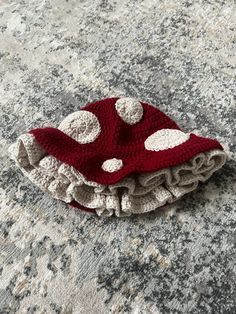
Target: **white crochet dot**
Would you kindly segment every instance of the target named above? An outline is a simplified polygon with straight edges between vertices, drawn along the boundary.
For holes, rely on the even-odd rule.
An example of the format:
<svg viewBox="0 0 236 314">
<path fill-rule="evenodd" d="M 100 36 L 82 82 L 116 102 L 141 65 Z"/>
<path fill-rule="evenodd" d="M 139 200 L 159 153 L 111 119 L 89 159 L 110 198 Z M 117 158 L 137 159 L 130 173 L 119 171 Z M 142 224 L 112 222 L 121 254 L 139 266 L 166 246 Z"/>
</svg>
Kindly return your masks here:
<svg viewBox="0 0 236 314">
<path fill-rule="evenodd" d="M 190 134 L 185 133 L 177 129 L 162 129 L 157 131 L 151 135 L 145 140 L 144 145 L 147 150 L 152 151 L 160 151 L 175 147 L 185 142 L 189 139 L 190 135 Z"/>
<path fill-rule="evenodd" d="M 126 97 L 125 97 L 117 100 L 115 106 L 117 112 L 121 119 L 125 122 L 132 125 L 140 121 L 143 115 L 143 107 L 141 103 L 135 99 Z"/>
<path fill-rule="evenodd" d="M 81 111 L 78 111 L 68 115 L 61 123 L 58 128 L 65 133 L 77 141 L 81 144 L 84 144 L 92 142 L 98 137 L 101 131 L 101 128 L 98 120 L 96 116 L 92 113 L 88 111 L 84 110 L 79 110 Z"/>
<path fill-rule="evenodd" d="M 102 167 L 103 170 L 109 172 L 113 172 L 117 171 L 122 168 L 123 164 L 122 160 L 121 159 L 111 158 L 113 159 L 109 159 L 103 162 Z"/>
</svg>

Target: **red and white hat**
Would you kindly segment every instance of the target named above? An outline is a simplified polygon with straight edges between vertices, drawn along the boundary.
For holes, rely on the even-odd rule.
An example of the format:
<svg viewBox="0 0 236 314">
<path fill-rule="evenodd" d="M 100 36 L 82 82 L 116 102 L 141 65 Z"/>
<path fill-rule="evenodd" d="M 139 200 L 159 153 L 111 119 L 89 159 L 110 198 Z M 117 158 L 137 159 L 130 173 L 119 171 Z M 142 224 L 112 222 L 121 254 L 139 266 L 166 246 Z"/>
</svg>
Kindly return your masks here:
<svg viewBox="0 0 236 314">
<path fill-rule="evenodd" d="M 10 148 L 11 155 L 26 176 L 44 191 L 49 193 L 55 198 L 87 211 L 93 211 L 100 215 L 109 215 L 123 216 L 151 211 L 166 204 L 174 201 L 197 187 L 199 182 L 207 180 L 215 171 L 222 167 L 226 160 L 226 155 L 220 143 L 216 140 L 181 131 L 177 124 L 165 114 L 155 107 L 146 103 L 130 98 L 123 97 L 121 98 L 110 98 L 92 103 L 69 115 L 62 121 L 58 128 L 42 128 L 34 129 L 20 136 L 17 141 Z"/>
</svg>

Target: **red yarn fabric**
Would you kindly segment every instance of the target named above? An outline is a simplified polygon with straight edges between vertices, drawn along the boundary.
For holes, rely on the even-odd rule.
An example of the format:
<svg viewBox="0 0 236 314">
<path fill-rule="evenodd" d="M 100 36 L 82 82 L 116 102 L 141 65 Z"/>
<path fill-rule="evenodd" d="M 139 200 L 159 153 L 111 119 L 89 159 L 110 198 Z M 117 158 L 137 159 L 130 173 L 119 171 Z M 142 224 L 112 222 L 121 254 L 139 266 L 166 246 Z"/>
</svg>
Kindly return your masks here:
<svg viewBox="0 0 236 314">
<path fill-rule="evenodd" d="M 95 209 L 86 207 L 82 205 L 75 201 L 73 201 L 67 204 L 73 207 L 81 209 L 82 211 L 86 211 L 92 213 L 96 213 Z"/>
<path fill-rule="evenodd" d="M 160 151 L 150 151 L 145 149 L 144 142 L 147 138 L 155 132 L 162 129 L 176 129 L 180 130 L 179 126 L 165 114 L 155 107 L 141 101 L 143 108 L 143 117 L 139 123 L 132 125 L 125 123 L 118 115 L 115 108 L 115 103 L 120 98 L 108 98 L 88 105 L 80 109 L 89 111 L 96 115 L 101 127 L 101 132 L 94 142 L 86 144 L 81 144 L 56 128 L 38 128 L 30 131 L 34 136 L 39 145 L 50 155 L 67 164 L 72 166 L 80 172 L 89 180 L 103 184 L 113 184 L 118 182 L 125 177 L 133 173 L 150 172 L 179 165 L 189 160 L 198 154 L 204 152 L 214 149 L 224 149 L 217 140 L 206 138 L 191 134 L 189 139 L 185 142 L 175 147 Z M 113 158 L 121 159 L 123 162 L 123 167 L 118 171 L 110 173 L 102 169 L 103 162 Z"/>
</svg>

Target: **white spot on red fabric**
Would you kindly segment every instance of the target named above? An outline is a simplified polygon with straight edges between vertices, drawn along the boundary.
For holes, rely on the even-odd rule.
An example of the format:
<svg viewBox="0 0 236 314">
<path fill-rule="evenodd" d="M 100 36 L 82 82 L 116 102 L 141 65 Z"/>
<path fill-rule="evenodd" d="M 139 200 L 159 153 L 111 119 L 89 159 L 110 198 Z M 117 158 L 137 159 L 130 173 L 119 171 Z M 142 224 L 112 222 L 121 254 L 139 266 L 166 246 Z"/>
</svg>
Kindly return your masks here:
<svg viewBox="0 0 236 314">
<path fill-rule="evenodd" d="M 123 165 L 123 163 L 121 159 L 111 158 L 113 159 L 109 159 L 103 162 L 102 167 L 103 170 L 107 172 L 112 172 L 110 173 L 117 171 L 121 169 Z"/>
<path fill-rule="evenodd" d="M 93 142 L 99 135 L 101 131 L 100 123 L 99 122 L 96 116 L 92 113 L 88 111 L 84 110 L 80 110 L 69 115 L 62 121 L 58 128 L 65 133 L 81 144 L 84 144 Z"/>
<path fill-rule="evenodd" d="M 151 135 L 145 140 L 144 145 L 147 150 L 152 151 L 160 151 L 168 149 L 173 148 L 185 142 L 189 139 L 190 135 L 190 134 L 185 133 L 177 129 L 162 129 L 157 131 Z"/>
<path fill-rule="evenodd" d="M 118 99 L 115 105 L 117 112 L 121 119 L 125 122 L 131 125 L 132 125 L 139 122 L 142 118 L 143 114 L 143 107 L 141 103 L 137 100 L 132 98 L 125 97 L 123 98 Z"/>
</svg>

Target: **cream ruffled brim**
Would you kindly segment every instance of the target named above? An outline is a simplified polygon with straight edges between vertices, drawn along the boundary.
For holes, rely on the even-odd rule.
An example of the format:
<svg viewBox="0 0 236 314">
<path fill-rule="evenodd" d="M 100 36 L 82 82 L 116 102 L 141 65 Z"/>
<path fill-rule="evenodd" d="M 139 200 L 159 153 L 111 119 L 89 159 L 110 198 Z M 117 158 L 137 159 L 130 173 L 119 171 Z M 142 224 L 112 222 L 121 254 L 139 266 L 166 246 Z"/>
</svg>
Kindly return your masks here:
<svg viewBox="0 0 236 314">
<path fill-rule="evenodd" d="M 171 203 L 197 188 L 199 181 L 204 182 L 217 170 L 223 166 L 226 160 L 226 155 L 224 151 L 220 150 L 213 150 L 199 154 L 190 160 L 190 161 L 178 166 L 164 169 L 154 172 L 146 173 L 142 173 L 128 177 L 118 183 L 111 185 L 104 185 L 87 180 L 84 176 L 72 167 L 59 161 L 55 158 L 47 154 L 37 143 L 33 135 L 29 134 L 23 134 L 18 138 L 17 142 L 11 145 L 9 149 L 12 158 L 17 164 L 21 170 L 35 185 L 55 198 L 69 203 L 74 200 L 85 207 L 94 208 L 99 216 L 127 216 L 151 211 L 168 203 Z"/>
</svg>

